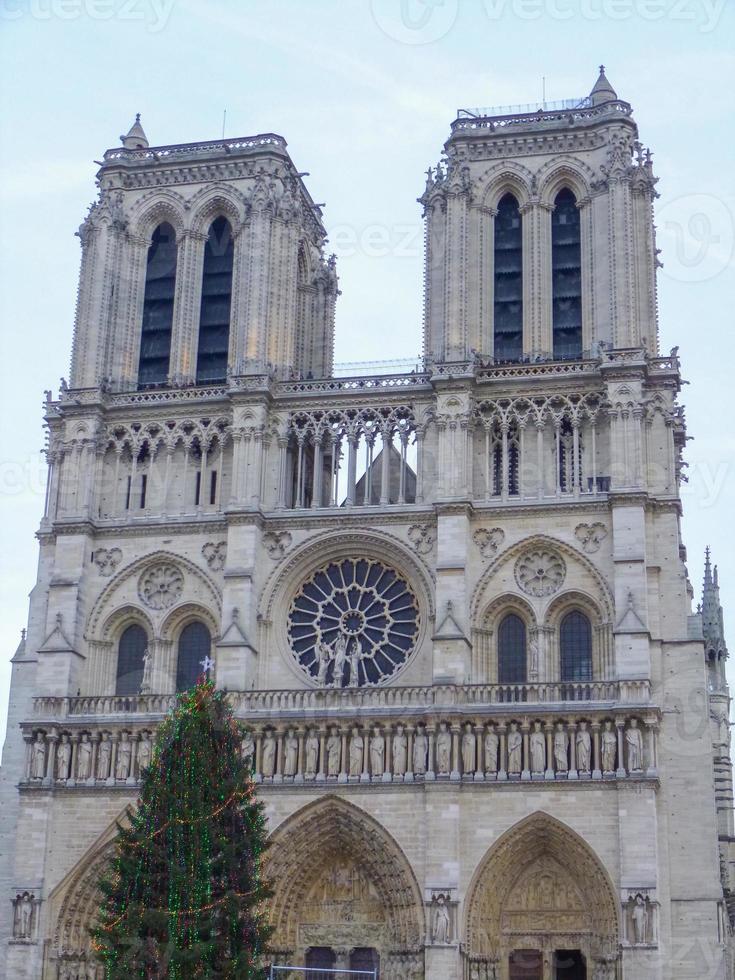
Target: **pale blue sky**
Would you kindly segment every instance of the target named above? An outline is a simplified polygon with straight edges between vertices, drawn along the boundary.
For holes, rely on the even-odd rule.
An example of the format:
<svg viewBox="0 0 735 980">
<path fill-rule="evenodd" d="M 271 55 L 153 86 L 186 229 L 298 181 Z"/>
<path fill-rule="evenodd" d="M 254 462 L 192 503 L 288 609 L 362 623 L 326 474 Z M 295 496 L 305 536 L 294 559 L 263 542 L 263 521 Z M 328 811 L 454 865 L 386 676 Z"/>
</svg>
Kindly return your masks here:
<svg viewBox="0 0 735 980">
<path fill-rule="evenodd" d="M 80 248 L 74 233 L 95 195 L 93 162 L 128 129 L 137 110 L 152 144 L 183 142 L 220 137 L 224 107 L 229 137 L 273 131 L 283 135 L 317 202 L 326 201 L 325 218 L 339 260 L 342 294 L 337 306 L 337 359 L 356 360 L 414 356 L 421 346 L 421 230 L 418 204 L 427 166 L 436 163 L 457 107 L 531 102 L 540 99 L 544 75 L 548 100 L 587 94 L 603 61 L 620 97 L 633 103 L 643 142 L 652 147 L 661 195 L 657 209 L 664 270 L 659 279 L 662 351 L 679 344 L 687 386 L 683 392 L 690 433 L 684 526 L 691 577 L 699 592 L 704 545 L 711 542 L 731 620 L 735 623 L 735 436 L 726 400 L 733 387 L 733 252 L 735 221 L 732 100 L 735 5 L 724 0 L 275 0 L 0 0 L 1 161 L 0 302 L 3 329 L 0 482 L 1 520 L 0 733 L 4 723 L 10 660 L 27 617 L 27 597 L 35 579 L 37 550 L 34 534 L 41 516 L 45 475 L 40 460 L 42 394 L 68 372 Z"/>
</svg>

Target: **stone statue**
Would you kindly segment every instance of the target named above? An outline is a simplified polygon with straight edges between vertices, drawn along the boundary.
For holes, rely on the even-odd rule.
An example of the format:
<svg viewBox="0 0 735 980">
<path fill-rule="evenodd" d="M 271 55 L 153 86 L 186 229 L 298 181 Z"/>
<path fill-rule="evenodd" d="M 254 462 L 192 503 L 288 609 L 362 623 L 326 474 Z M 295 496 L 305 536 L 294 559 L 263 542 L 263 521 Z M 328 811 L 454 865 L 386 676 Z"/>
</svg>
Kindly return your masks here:
<svg viewBox="0 0 735 980">
<path fill-rule="evenodd" d="M 71 753 L 72 748 L 67 734 L 62 734 L 60 743 L 57 750 L 56 767 L 57 780 L 66 781 L 69 777 L 70 773 Z"/>
<path fill-rule="evenodd" d="M 438 775 L 449 775 L 451 764 L 451 747 L 452 737 L 445 722 L 440 722 L 439 731 L 436 738 L 436 767 Z"/>
<path fill-rule="evenodd" d="M 98 755 L 97 764 L 97 778 L 102 779 L 106 779 L 110 776 L 110 771 L 112 744 L 110 740 L 110 736 L 108 732 L 103 732 L 101 738 Z"/>
<path fill-rule="evenodd" d="M 46 746 L 43 733 L 38 732 L 33 747 L 31 770 L 31 777 L 34 779 L 43 779 L 45 775 L 46 753 Z"/>
<path fill-rule="evenodd" d="M 248 767 L 252 768 L 255 754 L 255 744 L 252 732 L 248 731 L 243 736 L 240 747 L 241 755 L 243 760 Z"/>
<path fill-rule="evenodd" d="M 317 683 L 321 686 L 325 686 L 326 682 L 328 669 L 332 659 L 332 651 L 323 639 L 320 637 L 317 641 L 315 649 L 318 667 L 317 676 Z"/>
<path fill-rule="evenodd" d="M 309 779 L 315 778 L 317 770 L 319 755 L 319 739 L 314 729 L 310 728 L 307 733 L 307 737 L 305 743 L 305 777 Z"/>
<path fill-rule="evenodd" d="M 373 735 L 370 741 L 370 754 L 371 772 L 373 777 L 382 777 L 384 770 L 385 741 L 381 729 L 376 726 L 373 731 Z"/>
<path fill-rule="evenodd" d="M 327 769 L 327 775 L 335 777 L 339 775 L 340 768 L 341 748 L 341 739 L 337 727 L 333 726 L 326 743 Z"/>
<path fill-rule="evenodd" d="M 450 923 L 449 910 L 446 904 L 446 899 L 444 895 L 440 894 L 435 897 L 432 919 L 432 942 L 436 944 L 446 944 L 450 942 Z"/>
<path fill-rule="evenodd" d="M 466 722 L 465 729 L 462 739 L 461 752 L 462 750 L 462 761 L 463 773 L 466 775 L 474 774 L 475 768 L 476 742 L 472 722 Z"/>
<path fill-rule="evenodd" d="M 115 775 L 117 780 L 125 780 L 129 777 L 132 753 L 132 743 L 130 742 L 128 732 L 122 732 L 118 746 Z"/>
<path fill-rule="evenodd" d="M 426 771 L 428 745 L 428 741 L 423 725 L 417 728 L 413 746 L 413 771 L 415 775 L 425 775 Z"/>
<path fill-rule="evenodd" d="M 633 925 L 635 944 L 644 944 L 647 940 L 648 916 L 648 910 L 644 899 L 642 895 L 638 894 L 635 899 L 631 913 Z"/>
<path fill-rule="evenodd" d="M 28 939 L 32 938 L 33 912 L 33 905 L 32 896 L 27 892 L 25 892 L 16 899 L 16 910 L 14 926 L 14 934 L 15 938 Z"/>
<path fill-rule="evenodd" d="M 508 773 L 516 774 L 520 774 L 522 769 L 522 751 L 523 739 L 522 735 L 518 730 L 517 722 L 511 722 L 507 739 L 508 759 Z"/>
<path fill-rule="evenodd" d="M 298 739 L 293 729 L 289 729 L 284 740 L 284 776 L 293 777 L 296 775 L 298 767 Z"/>
<path fill-rule="evenodd" d="M 539 648 L 539 641 L 537 636 L 533 635 L 530 640 L 529 644 L 530 676 L 534 678 L 538 677 L 540 653 Z"/>
<path fill-rule="evenodd" d="M 576 745 L 577 767 L 580 772 L 590 772 L 591 766 L 591 737 L 587 727 L 587 722 L 581 720 L 576 737 Z"/>
<path fill-rule="evenodd" d="M 262 774 L 265 778 L 274 776 L 275 768 L 277 743 L 272 730 L 266 730 L 262 746 L 262 764 L 261 762 Z"/>
<path fill-rule="evenodd" d="M 490 726 L 486 732 L 484 741 L 485 759 L 485 772 L 489 774 L 496 774 L 498 767 L 498 757 L 499 739 L 494 727 Z"/>
<path fill-rule="evenodd" d="M 137 759 L 138 769 L 139 775 L 146 769 L 150 766 L 152 754 L 152 743 L 148 732 L 143 732 L 138 744 Z"/>
<path fill-rule="evenodd" d="M 349 674 L 348 687 L 359 687 L 359 667 L 363 654 L 361 642 L 358 638 L 354 638 L 350 647 L 348 656 Z"/>
<path fill-rule="evenodd" d="M 353 727 L 349 748 L 349 775 L 353 777 L 359 777 L 362 770 L 364 746 L 364 739 L 358 727 Z"/>
<path fill-rule="evenodd" d="M 604 727 L 601 738 L 601 749 L 602 771 L 606 773 L 614 772 L 615 768 L 617 744 L 617 736 L 610 721 L 606 721 Z"/>
<path fill-rule="evenodd" d="M 530 736 L 531 771 L 535 773 L 544 773 L 546 765 L 546 739 L 540 722 L 536 721 Z"/>
<path fill-rule="evenodd" d="M 633 718 L 630 722 L 630 725 L 625 733 L 625 738 L 627 745 L 628 769 L 630 772 L 641 771 L 643 767 L 643 746 L 642 733 L 638 725 L 637 719 Z"/>
<path fill-rule="evenodd" d="M 152 678 L 153 658 L 149 648 L 147 646 L 143 654 L 143 672 L 140 689 L 140 694 L 147 694 L 151 692 L 152 688 Z"/>
<path fill-rule="evenodd" d="M 401 777 L 405 775 L 407 767 L 407 737 L 404 731 L 403 725 L 398 724 L 396 728 L 396 732 L 393 737 L 392 744 L 393 771 L 394 775 Z"/>
<path fill-rule="evenodd" d="M 339 688 L 343 687 L 344 670 L 347 658 L 347 650 L 348 640 L 346 634 L 340 633 L 335 642 L 334 649 L 333 687 Z"/>
<path fill-rule="evenodd" d="M 557 772 L 564 772 L 568 771 L 568 753 L 569 739 L 562 722 L 557 722 L 554 738 L 554 755 L 555 767 Z"/>
<path fill-rule="evenodd" d="M 78 745 L 77 758 L 77 777 L 80 781 L 89 779 L 91 775 L 92 743 L 90 742 L 89 733 L 82 733 L 81 739 Z"/>
</svg>

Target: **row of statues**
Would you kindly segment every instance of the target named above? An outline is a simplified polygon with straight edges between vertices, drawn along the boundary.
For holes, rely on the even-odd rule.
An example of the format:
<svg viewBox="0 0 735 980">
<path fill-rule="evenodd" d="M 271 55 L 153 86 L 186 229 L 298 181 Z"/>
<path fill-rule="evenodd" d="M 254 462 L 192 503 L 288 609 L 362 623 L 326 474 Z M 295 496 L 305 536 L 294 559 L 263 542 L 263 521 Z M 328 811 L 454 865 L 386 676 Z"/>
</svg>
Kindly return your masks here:
<svg viewBox="0 0 735 980">
<path fill-rule="evenodd" d="M 448 776 L 454 773 L 472 777 L 483 773 L 487 776 L 533 774 L 567 774 L 571 771 L 586 773 L 598 770 L 605 774 L 613 774 L 624 768 L 621 752 L 622 744 L 629 774 L 640 772 L 644 769 L 643 731 L 634 717 L 623 727 L 606 720 L 598 734 L 584 719 L 570 729 L 561 721 L 545 728 L 539 720 L 524 731 L 517 721 L 500 730 L 493 724 L 479 726 L 469 721 L 460 728 L 441 721 L 433 733 L 423 723 L 410 730 L 400 722 L 389 731 L 377 724 L 364 730 L 354 725 L 348 732 L 334 725 L 323 731 L 311 726 L 303 733 L 292 727 L 281 733 L 267 727 L 257 738 L 251 731 L 246 732 L 241 743 L 242 756 L 261 778 L 288 778 L 345 777 L 355 779 L 435 775 Z"/>
<path fill-rule="evenodd" d="M 32 781 L 40 781 L 46 778 L 60 782 L 66 782 L 72 779 L 81 782 L 92 780 L 124 780 L 134 778 L 150 765 L 153 751 L 152 733 L 146 730 L 136 736 L 126 730 L 116 736 L 109 732 L 91 734 L 86 732 L 74 736 L 63 732 L 55 743 L 55 754 L 49 751 L 49 741 L 43 732 L 37 732 L 30 746 L 30 757 L 28 765 L 28 778 Z"/>
<path fill-rule="evenodd" d="M 393 727 L 376 725 L 343 729 L 336 725 L 321 731 L 313 726 L 301 732 L 292 727 L 280 733 L 268 727 L 256 737 L 251 731 L 242 736 L 241 753 L 260 777 L 271 779 L 275 777 L 313 779 L 320 777 L 374 778 L 457 774 L 476 775 L 564 774 L 569 772 L 636 773 L 644 769 L 643 731 L 635 717 L 625 724 L 608 721 L 594 728 L 586 719 L 570 726 L 561 721 L 544 725 L 539 719 L 526 727 L 513 720 L 507 725 L 478 725 L 471 721 L 452 726 L 443 721 L 433 730 L 420 723 L 409 728 L 400 722 Z M 136 779 L 152 763 L 153 735 L 147 730 L 140 733 L 66 733 L 51 737 L 40 731 L 30 740 L 27 779 L 31 781 L 81 782 Z"/>
<path fill-rule="evenodd" d="M 360 674 L 359 670 L 363 655 L 362 641 L 357 637 L 350 638 L 341 630 L 331 648 L 322 637 L 318 639 L 314 647 L 315 661 L 317 668 L 316 680 L 320 687 L 332 686 L 337 688 L 348 687 L 357 687 L 360 683 Z"/>
<path fill-rule="evenodd" d="M 58 966 L 58 980 L 104 980 L 106 971 L 103 964 L 81 958 L 63 959 Z"/>
</svg>

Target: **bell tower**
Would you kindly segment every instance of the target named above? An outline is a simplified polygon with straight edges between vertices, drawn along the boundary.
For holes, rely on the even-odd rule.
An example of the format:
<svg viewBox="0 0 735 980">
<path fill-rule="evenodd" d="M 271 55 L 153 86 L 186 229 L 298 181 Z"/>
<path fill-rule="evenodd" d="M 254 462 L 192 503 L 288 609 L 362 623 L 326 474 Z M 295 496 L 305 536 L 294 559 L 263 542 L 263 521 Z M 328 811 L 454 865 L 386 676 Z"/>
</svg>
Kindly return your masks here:
<svg viewBox="0 0 735 980">
<path fill-rule="evenodd" d="M 656 254 L 652 204 L 656 195 L 651 153 L 640 144 L 630 104 L 619 98 L 602 69 L 589 96 L 536 106 L 459 109 L 439 165 L 429 169 L 422 202 L 426 219 L 424 350 L 430 362 L 465 361 L 476 354 L 495 363 L 593 358 L 604 348 L 644 348 L 649 354 L 657 353 L 658 337 L 655 280 Z"/>
<path fill-rule="evenodd" d="M 105 152 L 97 177 L 99 195 L 78 232 L 83 249 L 70 382 L 72 388 L 94 388 L 101 384 L 113 392 L 168 385 L 187 386 L 253 373 L 269 373 L 284 379 L 298 374 L 330 375 L 333 355 L 334 307 L 337 291 L 335 260 L 323 254 L 325 236 L 320 207 L 313 201 L 288 154 L 286 141 L 276 134 L 169 146 L 150 146 L 138 116 L 119 148 Z"/>
</svg>

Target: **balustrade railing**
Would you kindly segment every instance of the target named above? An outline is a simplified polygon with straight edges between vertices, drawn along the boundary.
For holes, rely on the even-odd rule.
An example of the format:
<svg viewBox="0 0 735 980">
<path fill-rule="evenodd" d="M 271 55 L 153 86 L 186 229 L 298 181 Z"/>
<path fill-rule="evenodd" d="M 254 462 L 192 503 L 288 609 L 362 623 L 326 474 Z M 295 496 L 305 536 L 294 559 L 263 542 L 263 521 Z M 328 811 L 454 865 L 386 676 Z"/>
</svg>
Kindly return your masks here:
<svg viewBox="0 0 735 980">
<path fill-rule="evenodd" d="M 266 785 L 329 783 L 351 784 L 433 782 L 439 780 L 490 783 L 657 778 L 657 735 L 660 713 L 654 707 L 594 706 L 541 713 L 537 706 L 521 701 L 497 711 L 472 705 L 468 711 L 432 708 L 417 716 L 401 707 L 386 713 L 363 712 L 341 721 L 315 710 L 305 719 L 249 719 L 242 729 L 241 753 L 252 768 L 256 782 Z M 157 720 L 129 717 L 114 729 L 106 720 L 71 716 L 22 725 L 27 751 L 23 786 L 53 788 L 134 786 L 151 761 Z"/>
<path fill-rule="evenodd" d="M 258 714 L 287 713 L 312 713 L 320 711 L 355 711 L 363 709 L 392 709 L 431 710 L 448 707 L 501 706 L 509 704 L 537 705 L 540 710 L 553 709 L 564 703 L 615 704 L 647 704 L 650 699 L 650 682 L 644 679 L 578 682 L 552 682 L 517 684 L 474 684 L 462 685 L 444 684 L 408 686 L 369 686 L 357 688 L 328 688 L 231 691 L 226 696 L 237 717 L 245 718 Z M 111 695 L 87 695 L 68 698 L 54 697 L 38 697 L 34 699 L 34 714 L 36 718 L 50 719 L 98 716 L 163 715 L 176 704 L 176 693 L 163 694 Z"/>
</svg>

